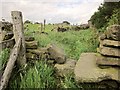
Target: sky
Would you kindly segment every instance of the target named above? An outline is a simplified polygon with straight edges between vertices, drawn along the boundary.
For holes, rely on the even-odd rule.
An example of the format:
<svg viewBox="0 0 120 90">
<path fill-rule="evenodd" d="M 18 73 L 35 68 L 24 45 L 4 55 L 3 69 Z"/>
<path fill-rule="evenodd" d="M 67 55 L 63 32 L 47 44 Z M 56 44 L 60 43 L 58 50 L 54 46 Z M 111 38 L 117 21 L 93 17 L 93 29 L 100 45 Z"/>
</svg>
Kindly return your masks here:
<svg viewBox="0 0 120 90">
<path fill-rule="evenodd" d="M 23 20 L 30 20 L 34 22 L 43 22 L 44 19 L 46 19 L 46 22 L 49 23 L 60 23 L 64 21 L 68 21 L 73 24 L 82 24 L 87 23 L 87 22 L 94 13 L 97 10 L 101 3 L 103 3 L 104 0 L 0 0 L 0 10 L 1 16 L 0 14 L 1 19 L 4 18 L 9 21 L 13 21 L 11 19 L 11 11 L 21 11 L 23 15 Z"/>
</svg>

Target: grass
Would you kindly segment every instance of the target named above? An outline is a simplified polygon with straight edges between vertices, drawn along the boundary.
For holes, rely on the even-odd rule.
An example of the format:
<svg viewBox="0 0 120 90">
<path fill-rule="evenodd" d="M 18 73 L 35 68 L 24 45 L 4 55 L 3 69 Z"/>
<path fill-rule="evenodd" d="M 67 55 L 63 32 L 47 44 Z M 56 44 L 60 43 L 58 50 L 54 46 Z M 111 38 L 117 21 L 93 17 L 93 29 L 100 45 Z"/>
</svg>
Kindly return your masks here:
<svg viewBox="0 0 120 90">
<path fill-rule="evenodd" d="M 65 52 L 69 58 L 77 59 L 78 60 L 81 53 L 86 52 L 96 52 L 96 48 L 98 45 L 97 38 L 96 40 L 96 35 L 93 30 L 88 29 L 88 30 L 75 31 L 63 32 L 65 33 L 59 32 L 60 33 L 54 32 L 49 32 L 48 35 L 44 34 L 36 34 L 35 37 L 36 40 L 39 41 L 39 46 L 41 47 L 45 47 L 50 43 L 54 43 L 58 45 L 59 47 L 63 48 Z"/>
<path fill-rule="evenodd" d="M 0 70 L 5 67 L 5 63 L 6 64 L 9 57 L 10 51 L 11 50 L 7 48 L 3 50 L 0 52 Z"/>
<path fill-rule="evenodd" d="M 29 24 L 28 26 L 28 30 L 25 30 L 25 35 L 32 36 L 34 36 L 36 40 L 39 44 L 39 47 L 46 47 L 48 44 L 53 43 L 57 44 L 57 46 L 62 48 L 65 52 L 68 58 L 72 58 L 76 60 L 78 60 L 80 56 L 81 53 L 86 52 L 96 52 L 96 49 L 98 46 L 97 34 L 92 30 L 91 29 L 76 31 L 70 30 L 72 31 L 62 32 L 55 32 L 50 30 L 53 28 L 53 25 L 46 25 L 46 29 L 45 32 L 49 33 L 47 34 L 40 34 L 38 26 L 40 25 Z M 29 65 L 28 64 L 28 69 L 23 70 L 23 71 L 18 73 L 12 78 L 10 84 L 9 82 L 9 87 L 16 88 L 59 88 L 82 88 L 82 86 L 77 85 L 72 77 L 68 75 L 69 76 L 66 76 L 62 79 L 60 79 L 60 82 L 56 82 L 56 79 L 54 75 L 54 68 L 50 66 L 48 66 L 45 62 L 39 61 L 37 61 L 33 66 Z"/>
<path fill-rule="evenodd" d="M 25 88 L 54 88 L 56 86 L 55 79 L 53 76 L 54 72 L 54 71 L 53 67 L 48 66 L 45 62 L 41 61 L 37 61 L 33 64 L 35 64 L 33 67 L 29 66 L 27 67 L 29 67 L 28 70 L 24 70 L 14 76 L 13 81 L 10 82 L 9 87 L 12 88 L 18 88 L 16 89 Z M 14 78 L 17 77 L 16 79 Z"/>
</svg>

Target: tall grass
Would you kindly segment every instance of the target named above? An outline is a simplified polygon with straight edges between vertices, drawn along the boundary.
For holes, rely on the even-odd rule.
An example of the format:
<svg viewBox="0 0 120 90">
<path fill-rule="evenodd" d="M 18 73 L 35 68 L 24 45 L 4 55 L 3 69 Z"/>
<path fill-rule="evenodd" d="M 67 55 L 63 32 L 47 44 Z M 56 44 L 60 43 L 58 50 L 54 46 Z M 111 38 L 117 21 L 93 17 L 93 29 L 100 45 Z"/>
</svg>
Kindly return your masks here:
<svg viewBox="0 0 120 90">
<path fill-rule="evenodd" d="M 4 66 L 5 68 L 5 64 L 6 64 L 9 57 L 10 51 L 11 50 L 7 48 L 3 50 L 0 52 L 0 71 Z"/>
<path fill-rule="evenodd" d="M 95 32 L 89 29 L 87 30 L 75 31 L 63 32 L 65 33 L 58 32 L 60 33 L 56 32 L 49 32 L 48 35 L 44 34 L 39 34 L 35 35 L 35 38 L 38 42 L 39 40 L 39 46 L 41 47 L 45 47 L 48 46 L 46 45 L 50 43 L 54 43 L 56 44 L 65 50 L 66 53 L 68 57 L 75 59 L 79 59 L 80 54 L 84 52 L 96 52 L 96 48 L 98 47 L 98 41 L 96 37 L 97 37 L 96 33 L 93 33 Z"/>
<path fill-rule="evenodd" d="M 39 47 L 45 47 L 50 43 L 54 43 L 58 45 L 58 47 L 61 47 L 65 52 L 68 57 L 71 58 L 78 60 L 80 56 L 81 53 L 86 52 L 96 52 L 96 48 L 98 47 L 98 42 L 96 33 L 92 30 L 91 29 L 76 31 L 72 31 L 62 32 L 58 32 L 50 31 L 52 27 L 51 25 L 47 25 L 46 28 L 45 32 L 49 33 L 47 34 L 42 33 L 44 34 L 39 33 L 38 25 L 31 24 L 28 26 L 29 30 L 25 31 L 25 35 L 34 36 L 36 40 L 39 44 Z M 9 86 L 13 88 L 54 88 L 58 87 L 63 88 L 81 88 L 82 86 L 81 87 L 76 84 L 74 80 L 71 76 L 65 76 L 64 79 L 61 79 L 60 82 L 56 82 L 56 78 L 54 76 L 54 71 L 53 67 L 48 66 L 45 62 L 37 61 L 33 67 L 32 67 L 28 65 L 29 69 L 27 70 L 23 70 L 24 73 L 19 73 L 17 76 L 19 77 L 14 76 L 13 81 L 10 82 Z M 33 33 L 33 31 L 35 32 L 37 33 Z"/>
<path fill-rule="evenodd" d="M 47 65 L 45 62 L 41 61 L 36 61 L 35 64 L 35 66 L 34 66 L 23 72 L 18 74 L 19 76 L 16 80 L 15 78 L 12 79 L 15 79 L 15 80 L 11 82 L 9 86 L 12 88 L 20 88 L 18 89 L 23 88 L 54 88 L 56 86 L 55 79 L 53 76 L 54 72 L 53 68 Z"/>
</svg>

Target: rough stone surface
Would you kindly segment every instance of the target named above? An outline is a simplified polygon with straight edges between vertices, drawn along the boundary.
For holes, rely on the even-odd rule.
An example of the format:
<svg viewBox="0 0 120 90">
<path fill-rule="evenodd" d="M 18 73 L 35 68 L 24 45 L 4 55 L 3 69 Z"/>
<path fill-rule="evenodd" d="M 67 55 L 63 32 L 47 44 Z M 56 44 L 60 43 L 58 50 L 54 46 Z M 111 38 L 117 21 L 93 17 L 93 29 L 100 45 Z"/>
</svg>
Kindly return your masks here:
<svg viewBox="0 0 120 90">
<path fill-rule="evenodd" d="M 7 33 L 6 31 L 1 31 L 0 34 L 0 42 L 2 42 L 4 40 L 5 36 Z"/>
<path fill-rule="evenodd" d="M 0 26 L 3 32 L 4 31 L 12 31 L 13 29 L 13 24 L 9 22 L 4 22 L 0 21 Z"/>
<path fill-rule="evenodd" d="M 36 41 L 32 41 L 28 42 L 25 42 L 27 50 L 28 49 L 37 49 L 38 47 L 38 42 Z"/>
<path fill-rule="evenodd" d="M 35 54 L 30 53 L 26 53 L 26 56 L 27 60 L 38 60 L 39 58 L 39 56 Z"/>
<path fill-rule="evenodd" d="M 34 41 L 36 39 L 33 37 L 29 36 L 25 36 L 25 41 Z"/>
<path fill-rule="evenodd" d="M 100 54 L 108 56 L 119 57 L 120 57 L 120 49 L 116 48 L 108 47 L 101 46 L 100 49 Z"/>
<path fill-rule="evenodd" d="M 74 68 L 76 64 L 76 60 L 69 59 L 68 58 L 64 64 L 55 64 L 55 66 L 54 66 L 56 70 L 56 74 L 59 76 L 64 77 L 66 75 L 70 75 L 74 76 Z"/>
<path fill-rule="evenodd" d="M 105 46 L 116 47 L 120 47 L 120 41 L 109 40 L 105 39 L 104 41 L 103 39 L 103 45 Z"/>
<path fill-rule="evenodd" d="M 115 40 L 120 41 L 120 25 L 113 25 L 108 27 L 106 32 L 105 32 L 107 36 L 108 39 L 112 39 Z"/>
<path fill-rule="evenodd" d="M 27 49 L 27 52 L 30 53 L 35 54 L 39 56 L 39 59 L 46 58 L 47 58 L 48 55 L 47 48 L 39 48 L 37 49 Z"/>
<path fill-rule="evenodd" d="M 100 37 L 100 40 L 102 40 L 106 39 L 106 35 L 103 33 L 104 34 L 100 35 L 99 39 Z"/>
<path fill-rule="evenodd" d="M 99 66 L 120 66 L 120 58 L 108 57 L 103 56 L 99 56 L 97 59 L 96 64 Z"/>
<path fill-rule="evenodd" d="M 66 56 L 62 49 L 57 47 L 55 44 L 50 44 L 49 46 L 48 44 L 48 49 L 47 49 L 49 54 L 50 54 L 51 59 L 54 59 L 56 63 L 61 64 L 65 63 L 66 59 Z"/>
<path fill-rule="evenodd" d="M 13 47 L 15 44 L 15 40 L 14 39 L 11 39 L 3 41 L 0 43 L 0 49 L 10 48 L 14 48 Z"/>
<path fill-rule="evenodd" d="M 13 38 L 14 35 L 13 32 L 7 32 L 7 34 L 5 36 L 4 40 L 8 40 Z"/>
<path fill-rule="evenodd" d="M 110 79 L 111 79 L 120 81 L 119 74 L 118 74 L 120 70 L 119 68 L 114 68 L 110 67 L 112 68 L 103 69 L 99 68 L 96 64 L 96 61 L 97 57 L 96 53 L 82 53 L 80 57 L 80 58 L 76 64 L 74 71 L 75 75 L 75 78 L 76 82 L 81 83 L 85 82 L 88 83 L 92 82 L 90 83 L 99 82 L 103 80 Z"/>
</svg>

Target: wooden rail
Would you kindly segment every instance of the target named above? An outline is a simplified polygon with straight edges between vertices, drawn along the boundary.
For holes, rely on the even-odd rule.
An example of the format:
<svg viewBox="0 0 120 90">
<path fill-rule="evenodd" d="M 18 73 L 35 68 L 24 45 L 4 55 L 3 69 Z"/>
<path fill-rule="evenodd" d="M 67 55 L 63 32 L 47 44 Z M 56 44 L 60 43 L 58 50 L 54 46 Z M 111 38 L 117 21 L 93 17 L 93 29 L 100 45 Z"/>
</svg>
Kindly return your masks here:
<svg viewBox="0 0 120 90">
<path fill-rule="evenodd" d="M 20 49 L 21 42 L 21 38 L 19 38 L 19 39 L 15 45 L 9 59 L 7 63 L 7 65 L 5 69 L 2 77 L 0 83 L 0 90 L 2 90 L 6 88 L 11 75 L 11 73 L 13 69 L 14 65 L 19 53 Z"/>
</svg>

